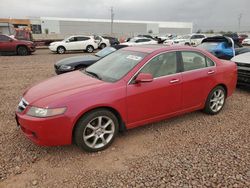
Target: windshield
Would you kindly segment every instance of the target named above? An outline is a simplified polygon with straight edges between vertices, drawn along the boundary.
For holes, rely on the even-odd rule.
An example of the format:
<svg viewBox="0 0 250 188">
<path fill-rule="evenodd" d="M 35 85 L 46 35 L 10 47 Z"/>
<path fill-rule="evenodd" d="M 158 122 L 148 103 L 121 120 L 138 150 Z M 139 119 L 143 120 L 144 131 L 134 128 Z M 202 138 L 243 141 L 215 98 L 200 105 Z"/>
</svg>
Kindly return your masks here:
<svg viewBox="0 0 250 188">
<path fill-rule="evenodd" d="M 104 81 L 111 82 L 115 82 L 120 79 L 124 76 L 131 70 L 147 55 L 146 53 L 131 51 L 121 50 L 119 50 L 109 55 L 98 61 L 97 62 L 86 69 L 86 73 L 93 74 L 91 75 L 96 75 L 96 77 Z"/>
<path fill-rule="evenodd" d="M 103 50 L 101 50 L 95 54 L 96 56 L 100 57 L 104 57 L 113 52 L 117 50 L 116 49 L 112 47 L 108 47 L 104 48 Z"/>
</svg>

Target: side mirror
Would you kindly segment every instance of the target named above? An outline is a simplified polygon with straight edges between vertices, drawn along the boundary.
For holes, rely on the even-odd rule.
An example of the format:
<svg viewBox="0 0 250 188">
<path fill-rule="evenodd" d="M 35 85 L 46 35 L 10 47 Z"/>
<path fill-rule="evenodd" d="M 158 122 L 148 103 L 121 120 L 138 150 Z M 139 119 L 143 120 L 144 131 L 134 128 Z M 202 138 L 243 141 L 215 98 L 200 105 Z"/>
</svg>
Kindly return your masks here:
<svg viewBox="0 0 250 188">
<path fill-rule="evenodd" d="M 9 41 L 12 42 L 13 42 L 13 39 L 9 38 Z"/>
<path fill-rule="evenodd" d="M 69 43 L 69 41 L 67 40 L 64 42 Z"/>
<path fill-rule="evenodd" d="M 148 73 L 139 73 L 135 80 L 135 83 L 150 82 L 154 81 L 153 80 L 153 78 L 152 74 Z"/>
</svg>

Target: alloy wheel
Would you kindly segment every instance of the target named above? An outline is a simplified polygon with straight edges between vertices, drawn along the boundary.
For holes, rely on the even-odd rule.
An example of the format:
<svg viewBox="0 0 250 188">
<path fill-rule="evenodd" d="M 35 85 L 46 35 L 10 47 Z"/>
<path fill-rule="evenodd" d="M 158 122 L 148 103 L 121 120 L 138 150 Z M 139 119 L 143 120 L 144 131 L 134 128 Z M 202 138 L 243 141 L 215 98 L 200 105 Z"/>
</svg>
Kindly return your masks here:
<svg viewBox="0 0 250 188">
<path fill-rule="evenodd" d="M 88 123 L 83 132 L 83 139 L 86 145 L 91 148 L 94 149 L 96 149 L 101 148 L 105 146 L 111 141 L 114 136 L 115 132 L 115 125 L 112 119 L 106 116 L 98 116 L 93 119 Z"/>
<path fill-rule="evenodd" d="M 225 100 L 225 95 L 223 90 L 219 88 L 218 89 L 214 91 L 210 99 L 210 108 L 213 112 L 217 113 L 216 112 L 220 111 L 224 104 Z"/>
</svg>

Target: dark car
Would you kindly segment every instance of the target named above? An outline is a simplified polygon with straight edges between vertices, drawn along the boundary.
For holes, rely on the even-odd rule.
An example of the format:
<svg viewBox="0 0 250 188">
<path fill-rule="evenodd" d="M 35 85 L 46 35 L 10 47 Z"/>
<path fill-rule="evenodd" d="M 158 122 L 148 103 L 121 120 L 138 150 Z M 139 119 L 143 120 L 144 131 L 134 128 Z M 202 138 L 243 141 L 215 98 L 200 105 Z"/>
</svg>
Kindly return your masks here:
<svg viewBox="0 0 250 188">
<path fill-rule="evenodd" d="M 113 37 L 105 36 L 101 36 L 104 38 L 109 40 L 111 46 L 120 44 L 119 40 L 117 38 Z"/>
<path fill-rule="evenodd" d="M 243 53 L 250 52 L 250 50 L 249 48 L 245 48 L 236 43 L 235 42 L 232 38 L 223 36 L 216 36 L 212 37 L 204 38 L 202 42 L 198 47 L 205 49 L 217 57 L 221 59 L 224 59 L 229 60 L 236 55 L 242 54 Z"/>
<path fill-rule="evenodd" d="M 2 54 L 9 53 L 7 54 L 11 53 L 23 56 L 28 55 L 35 51 L 36 50 L 35 47 L 34 43 L 30 41 L 18 40 L 14 38 L 10 37 L 6 35 L 0 35 L 0 55 Z"/>
<path fill-rule="evenodd" d="M 231 61 L 235 62 L 237 64 L 238 70 L 238 77 L 237 84 L 240 85 L 246 86 L 250 87 L 250 52 L 248 53 L 246 53 L 238 55 L 232 58 Z"/>
<path fill-rule="evenodd" d="M 114 45 L 116 46 L 107 47 L 101 50 L 94 55 L 75 56 L 73 57 L 66 58 L 59 61 L 54 65 L 55 71 L 58 74 L 60 74 L 76 70 L 83 69 L 91 65 L 99 60 L 104 57 L 117 50 L 121 48 L 127 47 L 127 45 Z"/>
<path fill-rule="evenodd" d="M 240 46 L 241 46 L 241 43 L 239 35 L 236 33 L 227 33 L 222 35 L 225 37 L 229 37 L 233 39 L 234 43 Z"/>
</svg>

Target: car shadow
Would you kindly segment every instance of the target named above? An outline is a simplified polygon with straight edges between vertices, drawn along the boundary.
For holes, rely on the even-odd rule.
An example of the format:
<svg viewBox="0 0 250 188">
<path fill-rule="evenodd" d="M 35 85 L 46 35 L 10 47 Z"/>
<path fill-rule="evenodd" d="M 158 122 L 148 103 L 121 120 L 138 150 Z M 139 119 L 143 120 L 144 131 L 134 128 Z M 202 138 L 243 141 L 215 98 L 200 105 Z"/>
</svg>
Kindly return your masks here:
<svg viewBox="0 0 250 188">
<path fill-rule="evenodd" d="M 238 90 L 250 92 L 250 86 L 241 85 L 237 85 L 237 88 Z"/>
</svg>

